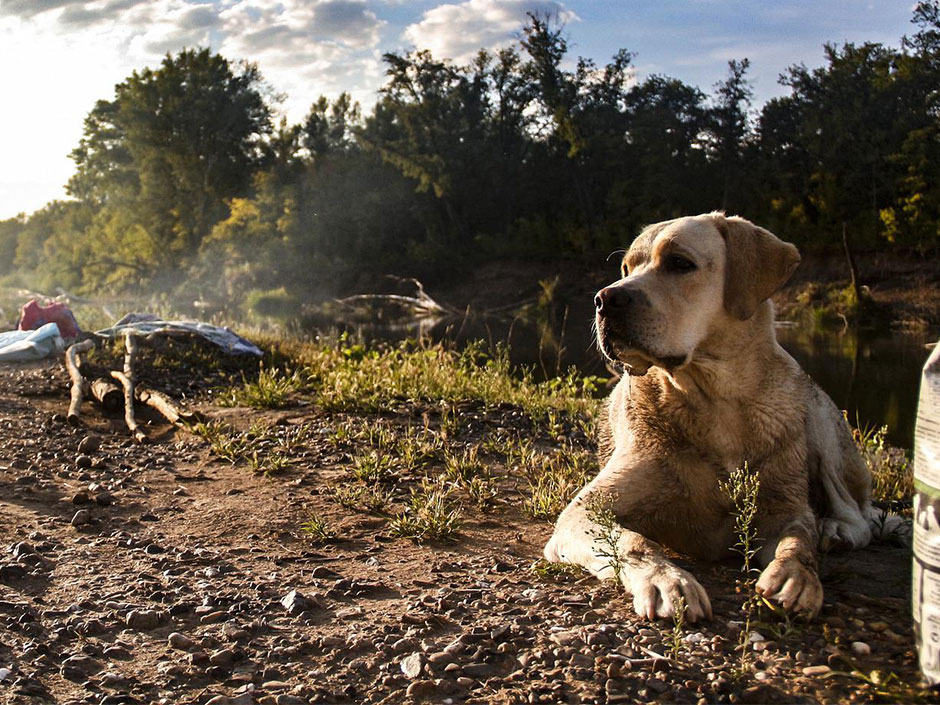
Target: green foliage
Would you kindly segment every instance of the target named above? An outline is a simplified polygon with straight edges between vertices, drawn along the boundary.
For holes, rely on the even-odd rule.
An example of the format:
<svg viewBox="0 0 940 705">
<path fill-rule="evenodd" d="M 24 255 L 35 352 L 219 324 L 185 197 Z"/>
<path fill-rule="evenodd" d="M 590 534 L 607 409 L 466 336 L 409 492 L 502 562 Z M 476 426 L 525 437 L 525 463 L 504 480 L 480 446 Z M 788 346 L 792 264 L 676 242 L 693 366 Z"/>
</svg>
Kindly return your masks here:
<svg viewBox="0 0 940 705">
<path fill-rule="evenodd" d="M 315 513 L 310 513 L 305 521 L 300 525 L 300 529 L 315 543 L 325 543 L 337 538 L 338 532 L 329 521 Z"/>
<path fill-rule="evenodd" d="M 862 457 L 872 474 L 873 484 L 872 496 L 874 500 L 890 508 L 909 506 L 913 496 L 914 485 L 913 474 L 913 465 L 903 450 L 889 446 L 886 442 L 888 426 L 862 426 L 852 430 L 853 437 Z"/>
<path fill-rule="evenodd" d="M 218 403 L 223 406 L 245 406 L 255 408 L 268 408 L 272 409 L 283 408 L 288 402 L 291 396 L 304 387 L 304 379 L 301 370 L 296 370 L 289 374 L 285 371 L 274 367 L 266 367 L 262 365 L 256 377 L 252 380 L 247 379 L 239 386 L 234 387 L 218 397 Z"/>
<path fill-rule="evenodd" d="M 587 514 L 594 527 L 591 534 L 594 541 L 594 548 L 596 555 L 607 561 L 607 565 L 611 570 L 613 579 L 620 590 L 626 589 L 623 582 L 625 563 L 619 549 L 619 539 L 623 530 L 613 509 L 613 496 L 603 494 L 597 494 L 587 497 Z"/>
</svg>

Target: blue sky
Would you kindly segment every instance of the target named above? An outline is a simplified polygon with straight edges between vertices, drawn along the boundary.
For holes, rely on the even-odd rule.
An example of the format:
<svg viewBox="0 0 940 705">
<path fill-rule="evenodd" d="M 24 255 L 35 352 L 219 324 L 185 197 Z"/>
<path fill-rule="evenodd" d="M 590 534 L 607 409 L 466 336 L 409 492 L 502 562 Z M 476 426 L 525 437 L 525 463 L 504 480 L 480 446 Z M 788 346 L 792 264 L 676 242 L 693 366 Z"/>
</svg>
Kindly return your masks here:
<svg viewBox="0 0 940 705">
<path fill-rule="evenodd" d="M 898 47 L 900 36 L 914 32 L 910 22 L 913 0 L 683 0 L 451 0 L 9 0 L 0 0 L 0 76 L 6 98 L 0 121 L 0 219 L 35 210 L 51 200 L 65 197 L 63 186 L 73 170 L 68 155 L 81 138 L 82 122 L 97 100 L 113 97 L 113 87 L 136 69 L 157 64 L 166 52 L 207 45 L 231 59 L 255 60 L 273 89 L 288 95 L 281 108 L 291 121 L 299 121 L 317 96 L 349 91 L 369 110 L 383 78 L 382 53 L 420 47 L 461 62 L 483 47 L 496 48 L 512 42 L 529 11 L 555 13 L 565 20 L 572 58 L 581 55 L 603 65 L 620 47 L 634 52 L 637 79 L 656 73 L 674 76 L 707 92 L 726 76 L 728 59 L 750 58 L 756 106 L 786 91 L 776 81 L 790 64 L 822 65 L 824 43 L 876 41 Z"/>
</svg>

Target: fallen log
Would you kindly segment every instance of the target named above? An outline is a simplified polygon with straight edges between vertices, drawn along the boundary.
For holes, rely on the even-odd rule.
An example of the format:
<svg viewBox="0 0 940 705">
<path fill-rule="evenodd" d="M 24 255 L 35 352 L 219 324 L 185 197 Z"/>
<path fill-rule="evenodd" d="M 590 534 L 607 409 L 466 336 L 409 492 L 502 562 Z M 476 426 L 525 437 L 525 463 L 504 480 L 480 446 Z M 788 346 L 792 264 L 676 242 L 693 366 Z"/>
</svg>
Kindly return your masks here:
<svg viewBox="0 0 940 705">
<path fill-rule="evenodd" d="M 70 425 L 77 425 L 79 421 L 80 409 L 86 388 L 86 382 L 80 371 L 80 364 L 79 355 L 89 351 L 94 347 L 94 340 L 88 339 L 70 346 L 66 352 L 66 365 L 72 384 L 70 393 L 71 397 L 66 419 Z"/>
<path fill-rule="evenodd" d="M 89 391 L 91 395 L 105 410 L 113 412 L 121 408 L 123 401 L 123 393 L 120 387 L 111 380 L 106 378 L 100 377 L 92 381 L 89 386 Z"/>
</svg>

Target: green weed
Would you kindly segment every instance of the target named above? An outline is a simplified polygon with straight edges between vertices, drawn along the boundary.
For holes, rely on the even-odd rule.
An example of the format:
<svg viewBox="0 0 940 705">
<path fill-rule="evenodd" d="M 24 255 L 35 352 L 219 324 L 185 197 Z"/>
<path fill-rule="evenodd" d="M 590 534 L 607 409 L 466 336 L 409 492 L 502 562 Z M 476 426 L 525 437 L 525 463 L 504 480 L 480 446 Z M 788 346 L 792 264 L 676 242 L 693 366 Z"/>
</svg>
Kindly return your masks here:
<svg viewBox="0 0 940 705">
<path fill-rule="evenodd" d="M 625 564 L 618 547 L 619 539 L 623 530 L 613 509 L 613 496 L 606 494 L 595 494 L 588 497 L 586 507 L 588 517 L 596 527 L 592 532 L 596 554 L 607 561 L 608 566 L 613 574 L 613 578 L 619 589 L 623 590 L 624 586 L 622 581 Z"/>
<path fill-rule="evenodd" d="M 262 366 L 256 379 L 252 381 L 244 380 L 241 385 L 230 389 L 218 398 L 218 403 L 223 406 L 245 406 L 253 408 L 265 408 L 270 409 L 283 408 L 291 396 L 301 390 L 304 386 L 304 379 L 300 371 L 296 370 L 289 375 L 285 371 L 275 368 L 266 368 Z"/>
<path fill-rule="evenodd" d="M 315 513 L 310 513 L 306 521 L 301 524 L 300 528 L 306 534 L 316 543 L 326 543 L 336 538 L 338 534 L 336 530 L 327 520 Z"/>
<path fill-rule="evenodd" d="M 413 491 L 408 506 L 390 521 L 390 535 L 409 538 L 417 542 L 428 540 L 452 540 L 457 536 L 463 523 L 462 508 L 453 500 L 450 488 L 430 484 L 426 482 Z"/>
</svg>

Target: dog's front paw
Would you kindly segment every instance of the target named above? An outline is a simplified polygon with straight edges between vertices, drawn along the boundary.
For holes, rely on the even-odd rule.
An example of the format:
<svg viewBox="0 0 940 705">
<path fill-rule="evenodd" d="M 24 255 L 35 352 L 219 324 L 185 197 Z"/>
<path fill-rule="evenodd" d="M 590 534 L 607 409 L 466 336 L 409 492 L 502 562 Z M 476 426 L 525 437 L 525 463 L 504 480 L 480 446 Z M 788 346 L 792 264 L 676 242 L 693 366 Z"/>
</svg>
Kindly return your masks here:
<svg viewBox="0 0 940 705">
<path fill-rule="evenodd" d="M 806 614 L 811 617 L 815 616 L 822 606 L 823 594 L 822 586 L 815 571 L 808 568 L 792 557 L 773 560 L 762 572 L 756 585 L 758 593 L 781 604 L 787 610 Z"/>
<path fill-rule="evenodd" d="M 695 622 L 703 618 L 712 619 L 712 611 L 709 598 L 705 590 L 691 574 L 675 566 L 669 566 L 653 566 L 646 568 L 630 570 L 624 581 L 626 587 L 632 593 L 634 609 L 638 615 L 647 619 L 673 618 L 682 597 L 685 601 L 685 619 L 689 622 Z"/>
</svg>

